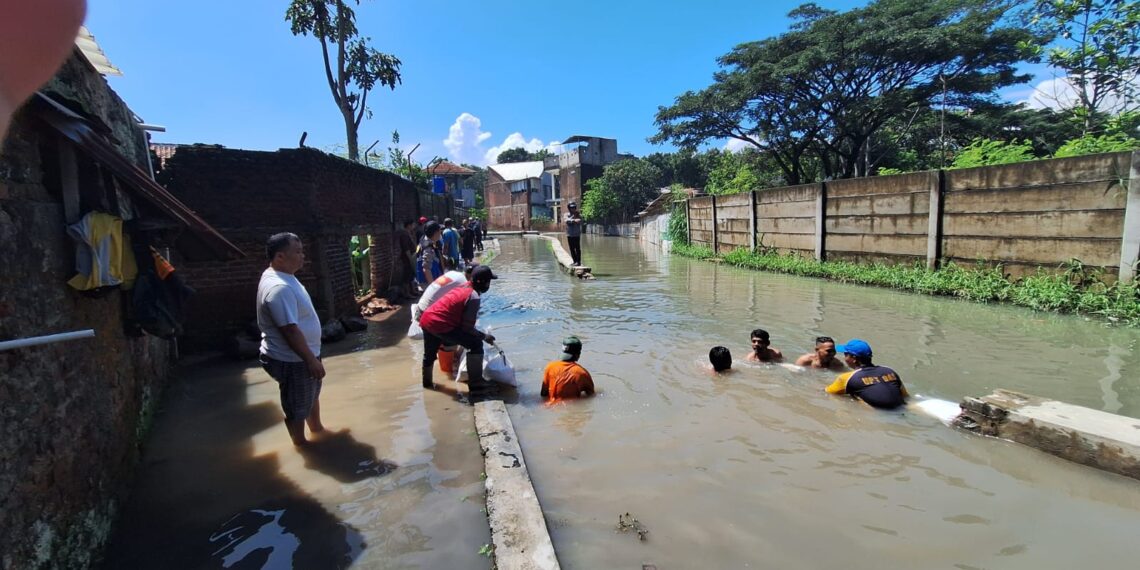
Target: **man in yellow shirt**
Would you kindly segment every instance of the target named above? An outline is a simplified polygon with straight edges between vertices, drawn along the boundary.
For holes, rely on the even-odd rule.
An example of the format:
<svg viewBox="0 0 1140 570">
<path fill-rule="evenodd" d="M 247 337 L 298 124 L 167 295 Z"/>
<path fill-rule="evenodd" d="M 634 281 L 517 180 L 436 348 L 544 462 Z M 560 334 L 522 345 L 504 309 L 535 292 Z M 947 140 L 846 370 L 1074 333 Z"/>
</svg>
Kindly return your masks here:
<svg viewBox="0 0 1140 570">
<path fill-rule="evenodd" d="M 839 375 L 833 383 L 826 388 L 826 393 L 838 395 L 846 394 L 862 400 L 873 407 L 883 409 L 893 409 L 903 406 L 908 395 L 907 391 L 898 374 L 892 369 L 885 366 L 875 365 L 872 360 L 873 353 L 869 344 L 859 339 L 852 339 L 843 345 L 837 346 L 836 350 L 844 354 L 845 361 L 854 371 Z"/>
<path fill-rule="evenodd" d="M 563 353 L 560 360 L 550 362 L 545 368 L 541 392 L 541 396 L 548 399 L 575 398 L 594 394 L 594 384 L 588 371 L 577 362 L 580 356 L 582 348 L 582 343 L 576 336 L 569 336 L 563 342 Z"/>
</svg>

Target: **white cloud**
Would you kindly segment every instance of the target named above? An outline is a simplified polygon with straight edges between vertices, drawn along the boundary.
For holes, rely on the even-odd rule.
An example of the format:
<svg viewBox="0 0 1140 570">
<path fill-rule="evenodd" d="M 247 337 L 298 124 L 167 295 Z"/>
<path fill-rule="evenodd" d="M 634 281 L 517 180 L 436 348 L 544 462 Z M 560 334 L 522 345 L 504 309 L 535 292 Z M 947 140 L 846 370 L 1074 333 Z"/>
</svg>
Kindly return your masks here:
<svg viewBox="0 0 1140 570">
<path fill-rule="evenodd" d="M 521 132 L 514 132 L 507 136 L 500 144 L 485 148 L 485 144 L 492 136 L 492 132 L 482 131 L 482 122 L 477 116 L 464 112 L 458 116 L 449 129 L 449 135 L 443 142 L 452 161 L 457 163 L 464 162 L 483 166 L 496 163 L 498 155 L 503 151 L 521 147 L 530 152 L 546 149 L 552 152 L 558 152 L 558 142 L 545 143 L 537 138 L 526 139 Z"/>
<path fill-rule="evenodd" d="M 731 152 L 735 153 L 751 146 L 750 144 L 746 142 L 739 139 L 729 138 L 723 148 L 724 151 Z"/>
<path fill-rule="evenodd" d="M 449 127 L 449 135 L 443 142 L 453 162 L 458 163 L 472 163 L 481 165 L 485 164 L 483 160 L 484 153 L 481 147 L 484 142 L 491 138 L 492 133 L 481 131 L 481 119 L 469 113 L 465 112 L 458 116 L 454 123 Z"/>
<path fill-rule="evenodd" d="M 1072 108 L 1078 103 L 1078 87 L 1071 82 L 1067 76 L 1055 76 L 1039 82 L 1027 97 L 1018 101 L 1033 109 L 1051 109 L 1056 110 Z M 1126 101 L 1112 93 L 1109 96 L 1105 97 L 1100 105 L 1100 110 L 1112 113 L 1126 110 Z M 1132 82 L 1140 88 L 1140 77 L 1135 77 Z"/>
</svg>

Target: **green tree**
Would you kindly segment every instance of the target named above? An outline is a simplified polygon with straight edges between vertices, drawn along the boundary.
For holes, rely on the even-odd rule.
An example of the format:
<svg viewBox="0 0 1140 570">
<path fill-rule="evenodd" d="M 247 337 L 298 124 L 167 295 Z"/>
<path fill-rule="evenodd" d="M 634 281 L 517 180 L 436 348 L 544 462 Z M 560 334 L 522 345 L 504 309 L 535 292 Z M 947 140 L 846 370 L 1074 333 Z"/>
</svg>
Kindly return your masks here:
<svg viewBox="0 0 1140 570">
<path fill-rule="evenodd" d="M 718 60 L 722 68 L 709 88 L 679 96 L 672 106 L 660 108 L 656 117 L 657 132 L 651 142 L 671 142 L 682 148 L 694 148 L 713 139 L 739 139 L 768 154 L 791 185 L 820 177 L 848 177 L 867 174 L 872 140 L 890 119 L 908 116 L 934 99 L 943 107 L 966 109 L 996 99 L 995 89 L 1027 80 L 1013 67 L 1024 56 L 1020 47 L 1035 39 L 1031 33 L 1003 21 L 1010 4 L 994 0 L 879 0 L 861 8 L 838 14 L 807 3 L 789 13 L 794 21 L 791 31 L 774 38 L 742 44 Z"/>
<path fill-rule="evenodd" d="M 720 153 L 717 165 L 709 174 L 705 190 L 708 194 L 723 195 L 742 193 L 783 185 L 784 181 L 779 172 L 767 164 L 765 155 L 753 149 L 745 149 L 738 152 L 728 152 Z"/>
<path fill-rule="evenodd" d="M 587 192 L 583 198 L 582 209 L 583 218 L 588 221 L 606 223 L 626 222 L 630 220 L 658 195 L 659 190 L 658 183 L 661 173 L 652 163 L 641 159 L 629 159 L 619 161 L 605 166 L 601 177 L 590 180 L 587 184 Z"/>
<path fill-rule="evenodd" d="M 517 147 L 503 151 L 497 156 L 496 161 L 499 164 L 523 162 L 528 162 L 541 160 L 552 154 L 546 149 L 541 149 L 536 152 L 531 152 L 521 147 Z"/>
<path fill-rule="evenodd" d="M 1140 2 L 1125 0 L 1034 0 L 1027 12 L 1028 23 L 1049 40 L 1032 43 L 1035 54 L 1052 66 L 1066 73 L 1068 81 L 1075 91 L 1076 99 L 1073 111 L 1083 127 L 1082 134 L 1086 135 L 1102 126 L 1107 114 L 1106 103 L 1112 97 L 1125 106 L 1114 111 L 1136 110 L 1140 92 L 1136 82 L 1140 74 Z"/>
<path fill-rule="evenodd" d="M 1140 149 L 1140 140 L 1128 136 L 1122 133 L 1099 135 L 1085 135 L 1067 142 L 1057 149 L 1055 157 L 1059 158 L 1100 153 L 1130 151 Z"/>
<path fill-rule="evenodd" d="M 359 161 L 358 130 L 363 119 L 372 115 L 367 103 L 369 93 L 377 86 L 386 86 L 394 90 L 401 81 L 400 69 L 401 61 L 393 55 L 383 53 L 369 46 L 370 38 L 361 36 L 356 26 L 355 15 L 347 0 L 292 0 L 285 16 L 294 35 L 313 35 L 320 43 L 326 78 L 335 103 L 342 116 L 345 125 L 348 157 L 354 161 Z"/>
<path fill-rule="evenodd" d="M 1037 158 L 1033 153 L 1032 146 L 1026 141 L 999 141 L 984 139 L 978 139 L 960 151 L 955 158 L 950 168 L 954 169 L 1015 163 L 1033 160 Z"/>
<path fill-rule="evenodd" d="M 487 173 L 485 168 L 476 165 L 463 163 L 461 166 L 472 170 L 476 173 L 468 178 L 465 183 L 466 187 L 473 189 L 475 196 L 475 207 L 481 209 L 485 207 L 485 186 L 487 177 Z"/>
</svg>

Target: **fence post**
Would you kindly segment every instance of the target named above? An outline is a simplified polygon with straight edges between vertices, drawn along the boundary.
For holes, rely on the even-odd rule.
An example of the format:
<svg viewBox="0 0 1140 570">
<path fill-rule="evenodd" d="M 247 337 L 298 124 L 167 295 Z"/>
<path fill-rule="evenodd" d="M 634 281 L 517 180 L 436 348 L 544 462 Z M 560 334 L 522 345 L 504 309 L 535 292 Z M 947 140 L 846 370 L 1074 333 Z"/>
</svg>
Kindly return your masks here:
<svg viewBox="0 0 1140 570">
<path fill-rule="evenodd" d="M 751 251 L 755 253 L 759 242 L 757 234 L 758 226 L 758 221 L 756 212 L 757 206 L 757 195 L 756 191 L 750 191 L 750 241 Z"/>
<path fill-rule="evenodd" d="M 826 201 L 827 188 L 825 182 L 819 182 L 818 189 L 816 207 L 816 224 L 815 247 L 815 260 L 823 262 L 826 257 L 825 241 Z"/>
<path fill-rule="evenodd" d="M 718 242 L 717 211 L 717 199 L 716 195 L 711 195 L 711 208 L 712 230 L 712 248 L 714 255 L 718 253 Z"/>
<path fill-rule="evenodd" d="M 1133 281 L 1135 276 L 1135 266 L 1140 256 L 1140 151 L 1132 151 L 1125 209 L 1125 213 L 1118 280 L 1123 283 L 1129 283 Z"/>
<path fill-rule="evenodd" d="M 686 219 L 687 242 L 691 245 L 693 241 L 692 239 L 691 214 L 690 206 L 691 204 L 691 198 L 685 199 Z"/>
<path fill-rule="evenodd" d="M 937 269 L 941 255 L 942 231 L 942 212 L 944 179 L 945 171 L 941 170 L 931 171 L 929 179 L 929 198 L 928 235 L 926 261 L 927 268 L 931 270 Z"/>
</svg>

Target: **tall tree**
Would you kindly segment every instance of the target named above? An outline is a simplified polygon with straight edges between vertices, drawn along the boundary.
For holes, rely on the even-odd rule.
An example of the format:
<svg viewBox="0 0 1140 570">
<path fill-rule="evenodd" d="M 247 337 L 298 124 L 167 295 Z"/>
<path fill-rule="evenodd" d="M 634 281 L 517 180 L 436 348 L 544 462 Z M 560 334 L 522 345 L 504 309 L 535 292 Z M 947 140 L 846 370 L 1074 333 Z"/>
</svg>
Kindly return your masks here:
<svg viewBox="0 0 1140 570">
<path fill-rule="evenodd" d="M 1073 89 L 1076 100 L 1072 108 L 1083 125 L 1083 133 L 1087 134 L 1103 125 L 1109 111 L 1117 112 L 1134 111 L 1140 106 L 1140 86 L 1137 82 L 1140 77 L 1140 4 L 1133 0 L 1035 0 L 1026 14 L 1030 24 L 1053 42 L 1049 45 L 1039 42 L 1033 46 L 1036 54 L 1052 66 L 1066 73 L 1066 80 Z M 1115 108 L 1107 109 L 1110 101 L 1115 103 Z"/>
<path fill-rule="evenodd" d="M 521 147 L 517 147 L 503 151 L 497 156 L 496 161 L 499 164 L 522 162 L 527 162 L 531 160 L 529 151 Z"/>
<path fill-rule="evenodd" d="M 359 161 L 358 133 L 361 122 L 366 116 L 371 118 L 371 111 L 367 105 L 368 94 L 377 86 L 386 86 L 394 90 L 401 81 L 400 69 L 401 61 L 393 55 L 383 53 L 370 46 L 371 38 L 361 36 L 356 26 L 355 15 L 349 3 L 359 4 L 359 0 L 292 0 L 285 16 L 294 35 L 313 35 L 320 43 L 327 82 L 345 124 L 348 156 L 352 161 Z"/>
<path fill-rule="evenodd" d="M 993 99 L 996 88 L 1024 81 L 1027 76 L 1017 74 L 1013 65 L 1023 58 L 1022 48 L 1034 35 L 1004 21 L 1009 4 L 998 0 L 879 0 L 863 8 L 837 13 L 807 3 L 789 13 L 794 21 L 791 31 L 774 38 L 742 44 L 718 60 L 722 68 L 709 88 L 680 96 L 672 106 L 659 108 L 656 120 L 659 131 L 651 140 L 690 148 L 714 139 L 729 138 L 741 140 L 768 154 L 791 184 L 810 181 L 813 159 L 818 161 L 819 177 L 848 177 L 867 174 L 871 139 L 892 118 L 906 116 L 935 99 L 945 106 L 967 108 Z"/>
<path fill-rule="evenodd" d="M 601 177 L 590 180 L 587 184 L 588 188 L 583 198 L 582 213 L 585 220 L 597 222 L 622 222 L 629 221 L 653 199 L 659 194 L 657 183 L 662 173 L 651 162 L 641 159 L 625 159 L 605 166 Z"/>
</svg>

